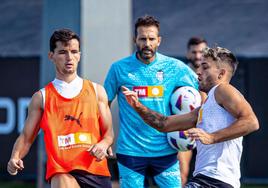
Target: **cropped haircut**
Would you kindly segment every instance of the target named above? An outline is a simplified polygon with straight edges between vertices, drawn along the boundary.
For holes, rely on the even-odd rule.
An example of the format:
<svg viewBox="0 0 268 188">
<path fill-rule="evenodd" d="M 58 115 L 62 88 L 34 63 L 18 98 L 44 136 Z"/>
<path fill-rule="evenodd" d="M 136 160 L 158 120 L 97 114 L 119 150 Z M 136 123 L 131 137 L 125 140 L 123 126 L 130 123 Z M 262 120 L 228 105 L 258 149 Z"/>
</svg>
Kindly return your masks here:
<svg viewBox="0 0 268 188">
<path fill-rule="evenodd" d="M 187 48 L 190 49 L 190 46 L 194 45 L 198 45 L 202 43 L 208 44 L 207 43 L 207 42 L 204 38 L 200 37 L 191 37 L 188 42 L 187 44 Z"/>
<path fill-rule="evenodd" d="M 232 75 L 234 75 L 238 65 L 238 63 L 237 59 L 233 53 L 229 50 L 225 48 L 219 47 L 212 48 L 206 47 L 203 51 L 203 56 L 206 58 L 210 57 L 211 58 L 215 61 L 220 64 L 221 63 L 227 63 L 232 69 Z"/>
<path fill-rule="evenodd" d="M 54 32 L 51 37 L 50 40 L 50 51 L 53 52 L 54 52 L 54 51 L 56 47 L 56 42 L 60 41 L 61 42 L 65 45 L 67 45 L 69 41 L 73 39 L 77 39 L 79 43 L 79 50 L 80 48 L 80 39 L 78 35 L 74 32 L 68 29 L 61 29 L 54 31 Z"/>
<path fill-rule="evenodd" d="M 135 38 L 137 35 L 137 28 L 141 26 L 149 27 L 150 26 L 155 26 L 158 30 L 158 35 L 160 31 L 160 22 L 155 18 L 152 16 L 146 15 L 142 17 L 140 17 L 138 18 L 135 24 Z"/>
</svg>

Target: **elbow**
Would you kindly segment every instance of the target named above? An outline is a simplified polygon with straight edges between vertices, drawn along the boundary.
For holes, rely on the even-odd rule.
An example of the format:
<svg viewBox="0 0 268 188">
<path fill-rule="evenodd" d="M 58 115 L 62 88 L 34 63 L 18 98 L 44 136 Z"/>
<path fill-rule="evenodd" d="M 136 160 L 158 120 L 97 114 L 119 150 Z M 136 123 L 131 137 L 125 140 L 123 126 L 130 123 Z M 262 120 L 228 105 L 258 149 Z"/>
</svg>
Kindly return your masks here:
<svg viewBox="0 0 268 188">
<path fill-rule="evenodd" d="M 248 122 L 250 122 L 248 124 L 250 125 L 249 132 L 250 133 L 258 130 L 260 126 L 259 125 L 258 119 L 257 119 L 255 115 L 254 117 L 250 118 Z"/>
<path fill-rule="evenodd" d="M 170 131 L 167 120 L 165 120 L 160 123 L 159 124 L 157 127 L 157 129 L 160 133 L 161 132 L 167 133 L 165 132 L 170 132 Z"/>
<path fill-rule="evenodd" d="M 253 124 L 252 127 L 253 131 L 255 131 L 259 130 L 260 126 L 259 127 L 259 123 L 257 119 L 258 118 L 255 118 L 252 123 Z"/>
<path fill-rule="evenodd" d="M 147 124 L 148 125 L 153 128 L 160 132 L 168 132 L 166 120 L 159 120 L 155 121 L 145 121 Z"/>
</svg>

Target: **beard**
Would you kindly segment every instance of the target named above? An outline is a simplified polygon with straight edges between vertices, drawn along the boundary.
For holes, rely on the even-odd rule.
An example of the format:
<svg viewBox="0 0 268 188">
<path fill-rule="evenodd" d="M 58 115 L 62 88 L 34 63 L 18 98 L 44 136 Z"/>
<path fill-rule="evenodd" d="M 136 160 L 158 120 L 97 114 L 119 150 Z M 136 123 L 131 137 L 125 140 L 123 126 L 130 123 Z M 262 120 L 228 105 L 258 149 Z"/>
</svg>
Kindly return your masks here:
<svg viewBox="0 0 268 188">
<path fill-rule="evenodd" d="M 188 59 L 189 62 L 196 67 L 199 66 L 200 66 L 201 62 L 201 59 L 195 59 L 197 58 L 193 59 Z"/>
<path fill-rule="evenodd" d="M 65 74 L 71 74 L 75 73 L 75 70 L 74 69 L 68 70 L 64 69 L 63 72 Z"/>
<path fill-rule="evenodd" d="M 141 58 L 145 60 L 149 60 L 154 57 L 156 53 L 156 49 L 144 48 L 140 49 L 142 48 L 137 47 L 137 53 L 139 54 L 140 58 Z"/>
</svg>

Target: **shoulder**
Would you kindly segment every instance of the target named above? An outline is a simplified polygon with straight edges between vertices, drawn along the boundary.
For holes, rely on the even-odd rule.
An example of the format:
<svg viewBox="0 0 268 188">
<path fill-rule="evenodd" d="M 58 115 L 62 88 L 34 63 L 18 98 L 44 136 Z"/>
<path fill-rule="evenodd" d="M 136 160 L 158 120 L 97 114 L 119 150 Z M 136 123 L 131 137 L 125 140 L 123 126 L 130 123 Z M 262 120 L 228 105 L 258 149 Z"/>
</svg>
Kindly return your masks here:
<svg viewBox="0 0 268 188">
<path fill-rule="evenodd" d="M 134 53 L 133 55 L 123 58 L 114 62 L 113 62 L 111 67 L 114 68 L 118 67 L 119 66 L 129 65 L 129 62 L 134 61 L 134 57 L 133 59 Z"/>
<path fill-rule="evenodd" d="M 99 100 L 103 101 L 101 100 L 107 100 L 107 96 L 106 91 L 103 86 L 97 83 L 93 82 L 92 82 L 94 86 L 95 92 L 98 99 Z"/>
<path fill-rule="evenodd" d="M 31 102 L 31 106 L 33 106 L 37 108 L 42 108 L 42 103 L 43 99 L 41 91 L 40 90 L 36 92 L 35 92 L 32 97 Z"/>
<path fill-rule="evenodd" d="M 215 96 L 216 101 L 220 104 L 222 104 L 226 102 L 232 102 L 234 100 L 239 100 L 240 98 L 244 98 L 242 94 L 233 86 L 230 84 L 220 84 L 215 90 L 214 94 Z"/>
<path fill-rule="evenodd" d="M 159 61 L 166 61 L 172 63 L 176 65 L 184 65 L 186 64 L 182 61 L 173 57 L 171 57 L 166 55 L 160 54 L 162 53 L 157 53 L 157 57 Z"/>
<path fill-rule="evenodd" d="M 242 95 L 235 87 L 230 84 L 221 84 L 215 89 L 215 93 L 218 94 L 223 95 L 221 96 L 228 95 L 237 94 Z"/>
<path fill-rule="evenodd" d="M 192 73 L 193 72 L 186 63 L 181 60 L 178 59 L 173 57 L 168 56 L 158 53 L 157 53 L 159 60 L 159 61 L 166 62 L 170 65 L 168 66 L 172 66 L 182 69 L 186 69 L 184 70 L 188 71 Z"/>
</svg>

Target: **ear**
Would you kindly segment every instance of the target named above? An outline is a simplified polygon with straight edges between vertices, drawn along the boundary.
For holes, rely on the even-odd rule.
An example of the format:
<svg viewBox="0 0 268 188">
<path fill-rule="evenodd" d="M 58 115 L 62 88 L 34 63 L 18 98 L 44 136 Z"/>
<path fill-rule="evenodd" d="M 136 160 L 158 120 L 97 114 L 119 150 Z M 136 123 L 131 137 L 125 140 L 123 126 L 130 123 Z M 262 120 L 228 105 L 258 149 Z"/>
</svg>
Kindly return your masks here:
<svg viewBox="0 0 268 188">
<path fill-rule="evenodd" d="M 162 39 L 162 37 L 160 35 L 158 38 L 158 42 L 157 46 L 160 46 Z"/>
<path fill-rule="evenodd" d="M 49 51 L 48 56 L 48 57 L 50 61 L 53 57 L 53 52 Z"/>
<path fill-rule="evenodd" d="M 226 70 L 224 69 L 220 69 L 219 76 L 218 74 L 218 79 L 222 79 L 226 74 Z"/>
<path fill-rule="evenodd" d="M 136 44 L 136 36 L 134 36 L 133 39 L 134 44 Z"/>
<path fill-rule="evenodd" d="M 190 55 L 189 50 L 187 50 L 186 57 L 187 61 L 188 60 L 190 59 Z"/>
</svg>

